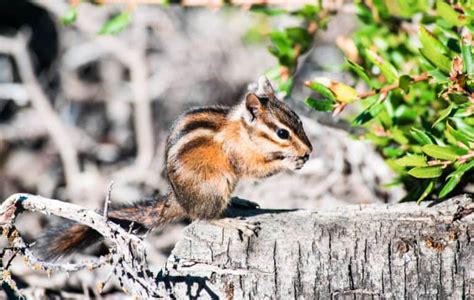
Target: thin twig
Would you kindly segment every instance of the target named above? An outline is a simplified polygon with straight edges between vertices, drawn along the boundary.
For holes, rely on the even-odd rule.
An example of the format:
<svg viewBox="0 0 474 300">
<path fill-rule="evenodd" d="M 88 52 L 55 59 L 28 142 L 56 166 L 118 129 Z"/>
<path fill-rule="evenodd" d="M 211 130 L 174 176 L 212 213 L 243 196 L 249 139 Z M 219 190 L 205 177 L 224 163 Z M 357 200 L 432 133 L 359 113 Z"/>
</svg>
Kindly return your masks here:
<svg viewBox="0 0 474 300">
<path fill-rule="evenodd" d="M 364 99 L 375 95 L 381 93 L 379 94 L 385 95 L 390 91 L 400 88 L 399 83 L 397 82 L 383 87 L 382 88 L 377 90 L 373 90 L 366 92 L 361 93 L 358 95 L 359 99 Z M 428 72 L 426 72 L 420 75 L 413 76 L 412 79 L 411 83 L 418 83 L 416 82 L 424 81 L 430 78 L 430 76 Z"/>
<path fill-rule="evenodd" d="M 463 164 L 468 160 L 471 158 L 474 158 L 474 151 L 471 151 L 466 154 L 458 157 L 454 160 L 434 160 L 428 161 L 428 165 L 431 166 L 443 166 L 443 168 L 445 168 L 449 165 L 452 164 L 457 161 Z"/>
<path fill-rule="evenodd" d="M 114 183 L 113 179 L 109 184 L 107 194 L 104 205 L 103 215 L 106 220 L 108 219 L 108 212 L 109 204 L 111 204 L 111 195 Z"/>
</svg>

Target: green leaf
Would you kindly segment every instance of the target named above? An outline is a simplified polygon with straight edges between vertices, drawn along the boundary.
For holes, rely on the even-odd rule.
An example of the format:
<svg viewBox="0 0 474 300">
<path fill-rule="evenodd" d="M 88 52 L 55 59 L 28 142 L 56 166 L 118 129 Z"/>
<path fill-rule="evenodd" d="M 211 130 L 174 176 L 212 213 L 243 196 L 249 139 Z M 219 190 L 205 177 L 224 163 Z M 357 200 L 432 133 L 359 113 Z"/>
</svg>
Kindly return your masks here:
<svg viewBox="0 0 474 300">
<path fill-rule="evenodd" d="M 401 149 L 388 146 L 390 147 L 385 147 L 383 150 L 383 155 L 386 157 L 392 158 L 397 157 L 405 153 L 405 151 Z"/>
<path fill-rule="evenodd" d="M 420 32 L 419 37 L 422 47 L 420 50 L 421 54 L 432 64 L 438 68 L 445 73 L 449 74 L 451 67 L 451 60 L 444 54 L 448 54 L 448 49 L 429 31 L 424 27 L 420 25 Z"/>
<path fill-rule="evenodd" d="M 350 59 L 345 58 L 345 61 L 351 70 L 355 72 L 361 78 L 372 88 L 376 88 L 376 87 L 372 82 L 366 72 L 363 68 L 363 67 L 356 63 L 349 60 Z"/>
<path fill-rule="evenodd" d="M 264 14 L 270 16 L 276 16 L 281 15 L 287 13 L 287 10 L 278 8 L 272 8 L 260 5 L 254 5 L 250 7 L 252 12 Z"/>
<path fill-rule="evenodd" d="M 385 77 L 388 83 L 392 83 L 396 81 L 398 77 L 398 73 L 396 69 L 393 65 L 386 61 L 381 57 L 373 51 L 369 49 L 366 49 L 366 54 L 368 59 L 381 70 L 382 73 Z"/>
<path fill-rule="evenodd" d="M 396 160 L 395 161 L 396 164 L 402 166 L 418 167 L 422 167 L 427 166 L 426 157 L 422 155 L 409 154 L 405 156 Z"/>
<path fill-rule="evenodd" d="M 129 12 L 126 11 L 121 13 L 110 19 L 104 24 L 99 32 L 100 35 L 103 35 L 116 34 L 122 31 L 127 27 L 131 20 L 131 16 Z"/>
<path fill-rule="evenodd" d="M 357 93 L 355 89 L 345 84 L 337 82 L 330 81 L 328 78 L 320 77 L 316 78 L 312 81 L 305 83 L 305 85 L 316 91 L 320 93 L 327 98 L 343 103 L 351 103 L 355 101 L 358 97 Z"/>
<path fill-rule="evenodd" d="M 469 97 L 463 94 L 459 93 L 449 93 L 448 96 L 449 100 L 453 101 L 454 103 L 461 104 L 467 103 L 469 101 Z"/>
<path fill-rule="evenodd" d="M 379 101 L 377 101 L 370 106 L 359 114 L 353 121 L 352 124 L 355 125 L 361 125 L 371 120 L 377 116 L 383 111 L 384 107 L 385 107 L 383 103 L 379 103 Z"/>
<path fill-rule="evenodd" d="M 431 180 L 428 184 L 423 192 L 417 200 L 417 204 L 419 204 L 430 194 L 433 189 L 434 185 L 434 180 Z"/>
<path fill-rule="evenodd" d="M 284 57 L 287 59 L 293 57 L 293 46 L 292 42 L 288 37 L 286 33 L 287 32 L 275 31 L 270 33 L 270 39 L 273 44 L 273 46 L 269 49 L 272 53 L 273 54 L 279 58 Z M 280 62 L 285 65 L 287 64 L 285 63 Z"/>
<path fill-rule="evenodd" d="M 451 6 L 451 5 L 441 0 L 437 0 L 436 7 L 437 15 L 441 17 L 452 26 L 461 26 L 465 24 L 465 19 L 461 18 L 463 17 L 457 13 Z"/>
<path fill-rule="evenodd" d="M 389 139 L 383 136 L 378 136 L 370 132 L 364 135 L 367 140 L 369 140 L 376 145 L 384 147 L 391 141 Z M 389 162 L 387 161 L 386 161 L 387 163 Z"/>
<path fill-rule="evenodd" d="M 406 75 L 402 75 L 399 79 L 399 86 L 403 91 L 406 94 L 408 94 L 410 86 L 412 79 L 410 76 Z"/>
<path fill-rule="evenodd" d="M 448 123 L 446 127 L 446 131 L 447 129 L 450 135 L 457 141 L 462 143 L 468 147 L 470 146 L 470 140 L 471 140 L 468 136 L 461 132 L 455 129 Z M 456 144 L 457 146 L 457 143 Z"/>
<path fill-rule="evenodd" d="M 75 6 L 71 6 L 65 14 L 63 15 L 61 19 L 63 24 L 66 25 L 74 24 L 77 18 L 77 9 Z"/>
<path fill-rule="evenodd" d="M 474 110 L 472 110 L 468 107 L 464 108 L 459 108 L 454 112 L 453 117 L 459 118 L 466 118 L 472 116 L 474 116 Z"/>
<path fill-rule="evenodd" d="M 438 69 L 431 69 L 433 70 L 429 70 L 428 72 L 433 79 L 434 79 L 436 83 L 442 83 L 447 82 L 449 81 L 449 77 L 447 76 L 442 72 Z"/>
<path fill-rule="evenodd" d="M 305 99 L 305 103 L 312 108 L 313 108 L 319 111 L 332 111 L 334 108 L 334 101 L 325 99 L 326 100 L 317 100 L 309 97 Z"/>
<path fill-rule="evenodd" d="M 285 29 L 286 33 L 286 34 L 291 41 L 292 41 L 292 45 L 299 44 L 301 47 L 300 51 L 304 53 L 305 52 L 307 51 L 312 41 L 312 37 L 306 29 L 299 27 L 291 27 Z"/>
<path fill-rule="evenodd" d="M 416 128 L 412 128 L 410 131 L 410 132 L 413 137 L 418 143 L 422 145 L 433 144 L 433 143 L 430 137 L 424 132 L 423 131 Z"/>
<path fill-rule="evenodd" d="M 326 88 L 327 81 L 326 83 L 327 78 L 315 78 L 315 80 L 306 83 L 306 86 L 317 92 L 326 98 L 328 98 L 332 100 L 336 99 L 335 95 L 327 86 Z M 320 82 L 324 82 L 325 84 L 322 83 Z"/>
<path fill-rule="evenodd" d="M 332 82 L 330 88 L 336 97 L 336 101 L 349 104 L 351 103 L 358 99 L 358 95 L 356 90 L 353 88 L 345 84 L 338 82 Z"/>
<path fill-rule="evenodd" d="M 448 181 L 443 187 L 440 192 L 439 195 L 440 198 L 443 198 L 451 192 L 459 183 L 461 179 L 462 175 L 463 174 L 458 174 L 453 176 L 448 180 Z"/>
<path fill-rule="evenodd" d="M 450 50 L 459 54 L 461 53 L 461 50 L 459 42 L 457 36 L 454 38 L 449 38 L 447 41 L 446 45 Z"/>
<path fill-rule="evenodd" d="M 426 145 L 422 147 L 422 151 L 426 154 L 434 158 L 439 159 L 448 160 L 452 161 L 456 160 L 459 156 L 454 150 L 448 147 L 446 147 L 435 145 Z"/>
<path fill-rule="evenodd" d="M 390 14 L 398 17 L 409 18 L 413 16 L 416 13 L 420 11 L 425 11 L 427 8 L 427 0 L 406 1 L 408 0 L 385 0 L 383 1 L 388 10 Z"/>
<path fill-rule="evenodd" d="M 369 121 L 373 119 L 375 116 L 371 114 L 369 110 L 364 110 L 355 118 L 354 119 L 352 123 L 353 126 L 356 126 L 364 124 Z"/>
<path fill-rule="evenodd" d="M 460 131 L 467 136 L 470 140 L 474 140 L 474 127 L 469 125 L 464 121 L 466 121 L 470 118 L 460 119 L 462 118 L 451 118 L 450 120 L 454 121 L 458 130 L 459 131 Z"/>
<path fill-rule="evenodd" d="M 415 108 L 416 107 L 405 105 L 400 105 L 396 110 L 394 113 L 395 117 L 397 118 L 398 122 L 410 122 L 410 123 L 415 120 L 418 116 L 418 114 Z"/>
<path fill-rule="evenodd" d="M 462 54 L 464 70 L 467 74 L 471 74 L 473 71 L 472 52 L 471 48 L 472 50 L 471 44 L 463 39 L 462 44 L 461 51 L 462 49 Z"/>
<path fill-rule="evenodd" d="M 448 175 L 447 178 L 454 176 L 462 175 L 467 172 L 474 168 L 474 159 L 472 160 L 471 160 L 467 163 L 465 163 L 461 165 L 453 172 Z"/>
<path fill-rule="evenodd" d="M 404 135 L 403 131 L 397 128 L 394 128 L 390 131 L 392 131 L 392 137 L 398 144 L 403 145 L 407 145 L 409 142 L 408 138 Z"/>
<path fill-rule="evenodd" d="M 320 5 L 311 5 L 307 4 L 293 14 L 300 16 L 309 21 L 310 21 L 314 20 L 317 16 L 317 15 L 321 10 L 321 9 Z"/>
<path fill-rule="evenodd" d="M 279 79 L 281 80 L 277 81 L 277 91 L 283 95 L 282 97 L 286 97 L 286 96 L 291 94 L 293 87 L 293 78 L 290 77 L 290 78 L 286 80 L 281 78 Z"/>
<path fill-rule="evenodd" d="M 432 127 L 433 127 L 443 120 L 447 118 L 450 114 L 454 106 L 454 103 L 450 103 L 450 105 L 446 108 L 440 111 L 440 117 L 433 123 Z"/>
<path fill-rule="evenodd" d="M 443 169 L 442 167 L 436 166 L 431 166 L 429 167 L 417 167 L 412 169 L 408 171 L 409 172 L 407 173 L 416 178 L 436 178 L 442 175 Z"/>
</svg>

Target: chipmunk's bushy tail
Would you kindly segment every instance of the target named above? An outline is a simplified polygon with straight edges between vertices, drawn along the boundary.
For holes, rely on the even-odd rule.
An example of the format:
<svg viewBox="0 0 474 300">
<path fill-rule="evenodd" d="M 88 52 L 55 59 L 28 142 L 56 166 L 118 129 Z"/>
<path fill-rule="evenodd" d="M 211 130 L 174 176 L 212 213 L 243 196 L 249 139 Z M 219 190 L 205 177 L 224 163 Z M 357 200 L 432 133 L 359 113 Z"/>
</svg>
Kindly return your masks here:
<svg viewBox="0 0 474 300">
<path fill-rule="evenodd" d="M 172 222 L 186 216 L 178 204 L 168 196 L 157 199 L 150 199 L 141 201 L 133 204 L 112 209 L 108 215 L 111 220 L 126 228 L 133 222 L 135 228 L 143 230 L 149 230 Z M 103 237 L 97 232 L 89 227 L 69 220 L 60 226 L 54 228 L 48 229 L 44 235 L 40 237 L 34 247 L 34 251 L 43 259 L 48 261 L 55 260 L 86 248 L 102 240 Z"/>
</svg>

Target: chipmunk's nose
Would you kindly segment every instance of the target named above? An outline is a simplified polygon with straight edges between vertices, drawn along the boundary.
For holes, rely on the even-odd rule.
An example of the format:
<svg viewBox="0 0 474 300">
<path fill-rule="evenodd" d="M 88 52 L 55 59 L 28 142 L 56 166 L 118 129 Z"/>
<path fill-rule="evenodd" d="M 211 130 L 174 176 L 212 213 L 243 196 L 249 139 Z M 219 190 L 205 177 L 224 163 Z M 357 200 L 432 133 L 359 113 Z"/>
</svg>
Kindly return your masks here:
<svg viewBox="0 0 474 300">
<path fill-rule="evenodd" d="M 304 161 L 304 162 L 308 161 L 309 157 L 309 153 L 305 154 L 305 155 L 301 157 Z"/>
</svg>

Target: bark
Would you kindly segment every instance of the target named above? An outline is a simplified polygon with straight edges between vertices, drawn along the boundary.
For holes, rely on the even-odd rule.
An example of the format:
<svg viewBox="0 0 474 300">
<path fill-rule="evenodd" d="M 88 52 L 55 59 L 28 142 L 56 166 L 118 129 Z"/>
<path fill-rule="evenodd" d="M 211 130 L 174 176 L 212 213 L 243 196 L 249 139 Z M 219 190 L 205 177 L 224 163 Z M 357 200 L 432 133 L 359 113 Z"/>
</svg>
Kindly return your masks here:
<svg viewBox="0 0 474 300">
<path fill-rule="evenodd" d="M 305 211 L 245 210 L 237 213 L 249 216 L 248 220 L 261 222 L 262 229 L 258 236 L 240 241 L 236 232 L 214 226 L 202 221 L 193 223 L 185 231 L 185 237 L 176 246 L 160 279 L 175 298 L 266 299 L 366 299 L 394 298 L 423 299 L 460 299 L 474 297 L 474 204 L 470 196 L 460 196 L 441 203 L 427 202 L 418 206 L 414 203 L 387 205 L 347 206 L 331 211 Z"/>
</svg>

